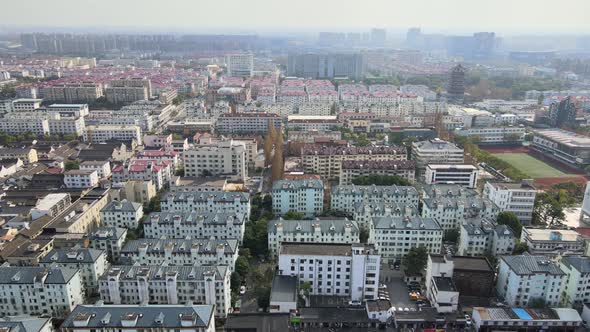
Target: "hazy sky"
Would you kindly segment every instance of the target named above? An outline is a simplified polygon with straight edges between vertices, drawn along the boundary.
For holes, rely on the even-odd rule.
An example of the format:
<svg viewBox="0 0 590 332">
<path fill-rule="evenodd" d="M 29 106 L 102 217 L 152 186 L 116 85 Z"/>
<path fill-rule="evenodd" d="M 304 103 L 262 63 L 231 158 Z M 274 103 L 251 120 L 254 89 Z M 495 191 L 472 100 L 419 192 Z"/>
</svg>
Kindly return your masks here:
<svg viewBox="0 0 590 332">
<path fill-rule="evenodd" d="M 208 29 L 236 31 L 315 29 L 336 30 L 347 28 L 354 29 L 375 27 L 398 28 L 404 29 L 411 26 L 420 26 L 427 32 L 445 32 L 493 30 L 502 33 L 554 32 L 580 34 L 590 34 L 590 0 L 364 0 L 158 0 L 0 0 L 0 25 L 14 26 L 91 27 L 133 27 L 144 29 L 192 30 L 196 32 L 204 32 Z"/>
</svg>

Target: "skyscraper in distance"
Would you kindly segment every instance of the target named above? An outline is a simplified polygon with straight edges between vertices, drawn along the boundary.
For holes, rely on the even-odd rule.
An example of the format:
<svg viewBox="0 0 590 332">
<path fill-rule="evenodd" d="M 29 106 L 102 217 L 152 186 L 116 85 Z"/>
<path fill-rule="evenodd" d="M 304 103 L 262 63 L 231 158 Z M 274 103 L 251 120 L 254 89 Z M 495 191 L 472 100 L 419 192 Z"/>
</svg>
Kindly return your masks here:
<svg viewBox="0 0 590 332">
<path fill-rule="evenodd" d="M 450 72 L 449 83 L 447 91 L 448 97 L 450 101 L 457 102 L 462 102 L 464 98 L 465 88 L 465 76 L 467 69 L 460 64 L 452 68 Z"/>
</svg>

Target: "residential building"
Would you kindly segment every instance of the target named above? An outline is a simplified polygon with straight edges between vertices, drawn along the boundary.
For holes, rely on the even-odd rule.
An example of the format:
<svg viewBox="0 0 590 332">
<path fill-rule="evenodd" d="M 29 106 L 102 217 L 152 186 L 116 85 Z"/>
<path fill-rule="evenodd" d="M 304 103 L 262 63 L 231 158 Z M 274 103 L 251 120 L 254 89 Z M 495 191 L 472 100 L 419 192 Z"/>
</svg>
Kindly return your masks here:
<svg viewBox="0 0 590 332">
<path fill-rule="evenodd" d="M 415 179 L 415 162 L 412 160 L 397 160 L 375 161 L 369 158 L 365 160 L 346 160 L 341 162 L 340 179 L 339 185 L 351 185 L 354 179 L 358 177 L 373 175 L 392 176 L 396 176 L 401 177 L 407 180 L 411 183 L 414 183 Z"/>
<path fill-rule="evenodd" d="M 69 206 L 49 223 L 44 229 L 48 232 L 65 233 L 88 233 L 96 228 L 100 223 L 100 211 L 109 201 L 109 191 L 105 191 L 99 195 L 87 195 L 84 197 L 79 199 Z"/>
<path fill-rule="evenodd" d="M 542 154 L 544 156 L 576 167 L 583 168 L 590 163 L 590 137 L 578 134 L 561 129 L 553 128 L 545 129 L 535 130 L 533 140 L 531 146 L 532 150 Z"/>
<path fill-rule="evenodd" d="M 4 118 L 0 119 L 0 132 L 16 135 L 26 133 L 31 133 L 37 135 L 47 135 L 50 133 L 49 122 L 45 117 L 39 116 L 32 118 L 20 117 L 12 117 L 10 118 L 5 116 Z"/>
<path fill-rule="evenodd" d="M 461 224 L 460 231 L 459 245 L 457 254 L 463 256 L 481 256 L 490 255 L 494 257 L 502 255 L 511 255 L 515 247 L 515 237 L 513 232 L 507 225 L 499 225 L 493 221 L 489 221 L 484 219 L 479 224 L 472 222 Z"/>
<path fill-rule="evenodd" d="M 504 300 L 510 306 L 527 306 L 533 301 L 540 299 L 548 306 L 558 306 L 561 302 L 562 291 L 566 283 L 566 276 L 556 263 L 550 260 L 548 256 L 526 255 L 520 255 L 516 256 L 503 256 L 500 258 L 496 289 L 498 296 Z"/>
<path fill-rule="evenodd" d="M 105 251 L 96 249 L 82 248 L 63 248 L 51 250 L 40 262 L 40 265 L 49 268 L 62 268 L 78 270 L 84 292 L 86 296 L 91 296 L 98 293 L 98 279 L 108 269 L 107 255 Z"/>
<path fill-rule="evenodd" d="M 162 196 L 161 201 L 161 208 L 163 212 L 179 211 L 189 213 L 193 212 L 213 213 L 220 212 L 243 215 L 248 219 L 250 215 L 250 194 L 242 192 L 229 192 L 218 190 L 219 191 L 199 192 L 187 192 L 167 193 Z"/>
<path fill-rule="evenodd" d="M 347 77 L 354 80 L 362 80 L 366 74 L 367 60 L 366 54 L 362 53 L 331 53 L 323 54 L 319 53 L 289 54 L 288 61 L 287 72 L 289 76 L 312 78 L 324 78 Z"/>
<path fill-rule="evenodd" d="M 363 147 L 349 146 L 306 145 L 301 149 L 302 161 L 304 170 L 309 173 L 319 174 L 324 179 L 338 179 L 341 175 L 342 163 L 345 161 L 363 161 L 370 160 L 372 163 L 377 162 L 407 160 L 406 148 L 399 146 L 371 146 Z"/>
<path fill-rule="evenodd" d="M 22 160 L 25 164 L 36 163 L 38 160 L 38 155 L 37 150 L 32 148 L 16 149 L 4 148 L 0 148 L 0 160 L 5 160 L 10 159 L 8 160 L 18 159 Z"/>
<path fill-rule="evenodd" d="M 300 284 L 307 281 L 311 284 L 310 295 L 316 295 L 349 297 L 352 301 L 364 301 L 378 298 L 378 293 L 380 266 L 380 257 L 372 247 L 359 244 L 319 244 L 297 243 L 283 243 L 278 257 L 278 274 L 297 277 Z"/>
<path fill-rule="evenodd" d="M 77 306 L 61 325 L 61 332 L 83 332 L 91 330 L 98 332 L 117 331 L 132 332 L 140 330 L 147 332 L 153 332 L 157 331 L 164 332 L 186 331 L 199 332 L 215 332 L 214 305 L 158 305 L 152 304 L 143 306 L 131 305 L 106 305 L 100 303 L 92 305 L 86 304 Z"/>
<path fill-rule="evenodd" d="M 93 170 L 69 170 L 64 173 L 64 183 L 67 188 L 91 188 L 97 186 L 99 180 L 98 176 L 97 171 Z"/>
<path fill-rule="evenodd" d="M 218 141 L 216 144 L 196 145 L 183 153 L 183 159 L 185 172 L 185 176 L 193 177 L 210 176 L 226 176 L 236 180 L 244 181 L 247 176 L 246 155 L 245 144 L 236 142 L 230 139 Z"/>
<path fill-rule="evenodd" d="M 121 262 L 131 265 L 137 265 L 148 266 L 152 265 L 159 266 L 227 266 L 233 273 L 235 261 L 238 257 L 238 240 L 234 239 L 229 239 L 217 240 L 205 238 L 177 239 L 163 239 L 143 239 L 131 240 L 127 242 L 121 251 Z"/>
<path fill-rule="evenodd" d="M 314 220 L 284 220 L 281 218 L 277 220 L 271 220 L 268 224 L 268 247 L 271 254 L 276 255 L 280 252 L 282 243 L 311 243 L 315 244 L 322 243 L 329 243 L 346 244 L 359 243 L 359 238 L 360 232 L 357 223 L 353 220 L 349 220 L 345 218 L 339 219 L 331 219 L 317 218 Z"/>
<path fill-rule="evenodd" d="M 9 99 L 0 101 L 0 114 L 4 114 L 16 112 L 31 112 L 41 107 L 42 99 L 28 98 L 21 98 L 17 99 Z"/>
<path fill-rule="evenodd" d="M 565 125 L 570 125 L 575 124 L 576 117 L 577 113 L 577 108 L 574 100 L 571 95 L 559 102 L 555 102 L 550 105 L 549 112 L 549 123 L 551 127 L 560 128 Z"/>
<path fill-rule="evenodd" d="M 141 142 L 141 128 L 136 125 L 124 125 L 120 126 L 110 125 L 99 125 L 95 126 L 86 126 L 86 130 L 84 131 L 83 138 L 85 142 L 94 143 L 104 143 L 111 140 L 130 141 Z"/>
<path fill-rule="evenodd" d="M 578 327 L 582 326 L 583 321 L 579 314 L 576 310 L 569 308 L 549 308 L 545 309 L 521 308 L 504 308 L 492 307 L 488 308 L 480 307 L 474 307 L 471 315 L 474 328 L 478 331 L 485 332 L 489 332 L 508 329 L 509 330 L 516 330 L 525 329 L 530 332 L 555 331 L 567 331 L 574 332 Z"/>
<path fill-rule="evenodd" d="M 534 186 L 532 180 L 524 180 L 520 183 L 513 183 L 489 181 L 484 185 L 483 195 L 496 204 L 501 211 L 513 212 L 518 218 L 521 223 L 526 225 L 531 223 L 533 211 L 537 190 Z"/>
<path fill-rule="evenodd" d="M 49 134 L 54 135 L 74 135 L 77 137 L 83 136 L 86 126 L 84 117 L 80 116 L 67 116 L 58 114 L 47 119 L 49 130 Z"/>
<path fill-rule="evenodd" d="M 49 315 L 64 318 L 79 304 L 83 304 L 83 291 L 80 274 L 77 269 L 72 269 L 37 267 L 24 267 L 0 266 L 0 294 L 4 295 L 0 305 L 0 317 L 26 315 Z"/>
<path fill-rule="evenodd" d="M 91 171 L 93 170 L 97 172 L 99 179 L 105 179 L 110 177 L 111 175 L 111 166 L 109 161 L 107 160 L 103 160 L 105 161 L 83 161 L 80 165 L 80 170 Z"/>
<path fill-rule="evenodd" d="M 227 72 L 228 76 L 233 77 L 251 77 L 254 67 L 254 58 L 253 54 L 231 54 L 226 56 L 226 60 Z"/>
<path fill-rule="evenodd" d="M 152 180 L 127 180 L 121 189 L 122 193 L 122 197 L 132 202 L 140 203 L 144 206 L 148 206 L 152 198 L 156 197 L 157 191 L 156 187 Z"/>
<path fill-rule="evenodd" d="M 54 330 L 52 323 L 52 319 L 49 317 L 43 318 L 31 316 L 26 315 L 21 317 L 12 317 L 0 320 L 0 329 L 4 329 L 8 331 L 36 332 L 53 332 Z"/>
<path fill-rule="evenodd" d="M 590 257 L 584 256 L 568 256 L 561 257 L 560 265 L 560 269 L 565 273 L 566 277 L 565 285 L 563 291 L 562 305 L 569 307 L 580 308 L 586 303 L 590 303 Z"/>
<path fill-rule="evenodd" d="M 86 103 L 94 102 L 97 99 L 103 96 L 103 86 L 101 83 L 89 82 L 72 82 L 63 84 L 44 87 L 42 89 L 43 98 L 48 101 L 63 102 L 70 104 L 79 102 Z"/>
<path fill-rule="evenodd" d="M 130 180 L 151 181 L 158 190 L 168 187 L 171 181 L 173 170 L 173 166 L 172 162 L 164 160 L 161 161 L 155 160 L 137 159 L 133 158 L 122 165 L 116 166 L 112 171 L 112 183 L 121 184 Z"/>
<path fill-rule="evenodd" d="M 375 203 L 362 201 L 355 204 L 352 213 L 352 219 L 358 223 L 359 228 L 369 230 L 373 217 L 413 217 L 418 216 L 418 206 L 411 203 L 387 203 L 379 202 Z"/>
<path fill-rule="evenodd" d="M 323 211 L 324 187 L 322 180 L 312 179 L 304 179 L 302 180 L 284 180 L 274 181 L 272 187 L 272 202 L 274 215 L 283 215 L 290 211 L 302 213 L 307 217 L 312 217 L 316 215 L 320 215 Z"/>
<path fill-rule="evenodd" d="M 288 115 L 287 127 L 289 130 L 300 131 L 329 131 L 336 130 L 341 124 L 341 123 L 336 116 L 328 115 L 323 116 L 313 115 Z"/>
<path fill-rule="evenodd" d="M 584 252 L 584 242 L 580 234 L 578 234 L 575 230 L 563 229 L 551 229 L 539 228 L 525 227 L 522 229 L 520 241 L 528 245 L 528 251 L 533 255 L 547 255 L 551 256 L 576 253 L 579 254 Z"/>
<path fill-rule="evenodd" d="M 427 164 L 425 172 L 425 184 L 457 184 L 469 188 L 476 188 L 478 179 L 479 169 L 473 165 L 467 164 L 462 165 L 452 164 Z"/>
<path fill-rule="evenodd" d="M 443 276 L 432 276 L 429 289 L 427 287 L 427 298 L 438 313 L 449 313 L 457 311 L 459 302 L 459 293 L 451 277 Z"/>
<path fill-rule="evenodd" d="M 234 214 L 218 212 L 200 212 L 196 210 L 192 212 L 153 212 L 143 221 L 145 238 L 185 238 L 189 236 L 193 238 L 236 239 L 242 241 L 245 229 L 245 223 L 247 219 L 244 214 Z"/>
<path fill-rule="evenodd" d="M 109 304 L 134 304 L 138 305 L 157 304 L 206 304 L 215 306 L 215 317 L 224 318 L 231 311 L 230 286 L 230 270 L 224 266 L 213 267 L 209 266 L 139 266 L 119 265 L 111 267 L 99 280 L 101 300 Z"/>
<path fill-rule="evenodd" d="M 427 190 L 432 190 L 430 196 L 423 196 L 422 202 L 423 202 L 422 216 L 426 218 L 432 218 L 436 219 L 444 230 L 454 229 L 458 229 L 461 224 L 470 219 L 481 219 L 486 218 L 490 220 L 495 220 L 499 212 L 498 208 L 493 202 L 486 198 L 482 198 L 475 190 L 463 188 L 458 185 L 426 185 Z"/>
<path fill-rule="evenodd" d="M 46 215 L 51 217 L 55 217 L 67 208 L 71 203 L 71 198 L 69 193 L 50 193 L 38 201 L 34 208 L 31 209 L 31 219 L 34 220 Z"/>
<path fill-rule="evenodd" d="M 368 242 L 374 244 L 377 251 L 384 261 L 389 262 L 399 261 L 413 248 L 422 246 L 426 247 L 429 253 L 437 254 L 440 253 L 442 247 L 443 231 L 435 219 L 430 218 L 414 217 L 405 216 L 407 217 L 373 217 L 369 225 L 369 238 Z"/>
<path fill-rule="evenodd" d="M 354 185 L 342 186 L 337 185 L 331 188 L 331 209 L 351 214 L 354 212 L 355 205 L 362 202 L 367 202 L 372 204 L 379 203 L 391 203 L 412 204 L 418 207 L 419 196 L 417 191 L 414 187 L 408 186 L 378 186 L 374 185 L 368 186 L 358 186 Z"/>
<path fill-rule="evenodd" d="M 268 131 L 268 126 L 273 125 L 279 131 L 283 122 L 279 115 L 272 113 L 267 113 L 249 112 L 247 113 L 225 113 L 220 115 L 217 120 L 215 127 L 217 133 L 224 134 L 266 134 Z"/>
<path fill-rule="evenodd" d="M 471 138 L 476 136 L 478 140 L 478 144 L 519 144 L 523 142 L 526 132 L 526 128 L 518 126 L 491 126 L 493 127 L 477 128 L 468 128 L 454 131 L 456 135 Z"/>
<path fill-rule="evenodd" d="M 143 208 L 142 204 L 133 202 L 124 199 L 120 201 L 110 201 L 101 211 L 101 226 L 133 229 L 137 229 L 140 225 L 140 221 L 143 216 Z"/>
<path fill-rule="evenodd" d="M 144 78 L 127 78 L 125 79 L 120 79 L 111 81 L 108 87 L 105 88 L 105 92 L 107 100 L 112 103 L 129 103 L 141 100 L 149 100 L 152 94 L 152 89 L 151 80 Z"/>
<path fill-rule="evenodd" d="M 127 229 L 124 228 L 108 227 L 101 226 L 89 234 L 88 239 L 90 248 L 102 250 L 106 252 L 107 256 L 111 262 L 115 262 L 119 260 L 121 250 L 125 242 L 127 233 Z"/>
<path fill-rule="evenodd" d="M 436 139 L 417 142 L 412 143 L 412 158 L 416 163 L 416 167 L 421 170 L 425 169 L 428 164 L 464 164 L 464 153 L 463 149 L 458 147 L 453 143 L 435 138 Z"/>
<path fill-rule="evenodd" d="M 495 269 L 485 257 L 454 256 L 446 255 L 431 255 L 428 256 L 426 271 L 426 280 L 425 284 L 427 290 L 431 288 L 432 276 L 445 277 L 450 277 L 458 292 L 464 297 L 470 298 L 474 300 L 483 300 L 488 301 L 492 294 L 495 287 Z"/>
</svg>

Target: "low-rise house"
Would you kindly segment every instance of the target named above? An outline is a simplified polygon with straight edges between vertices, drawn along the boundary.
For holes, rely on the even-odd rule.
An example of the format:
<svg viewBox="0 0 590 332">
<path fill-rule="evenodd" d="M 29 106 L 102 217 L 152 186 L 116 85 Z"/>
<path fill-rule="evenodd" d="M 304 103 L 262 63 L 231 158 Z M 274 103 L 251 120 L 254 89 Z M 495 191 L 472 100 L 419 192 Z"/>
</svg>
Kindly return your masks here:
<svg viewBox="0 0 590 332">
<path fill-rule="evenodd" d="M 97 186 L 99 179 L 98 174 L 96 170 L 69 170 L 64 173 L 64 183 L 67 188 L 91 188 Z"/>
</svg>

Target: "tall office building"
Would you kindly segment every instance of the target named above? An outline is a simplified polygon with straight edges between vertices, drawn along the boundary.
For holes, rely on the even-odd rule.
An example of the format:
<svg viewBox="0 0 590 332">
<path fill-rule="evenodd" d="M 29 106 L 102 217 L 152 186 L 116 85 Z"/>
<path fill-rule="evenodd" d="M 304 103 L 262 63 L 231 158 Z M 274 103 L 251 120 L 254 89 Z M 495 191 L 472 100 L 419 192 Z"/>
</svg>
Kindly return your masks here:
<svg viewBox="0 0 590 332">
<path fill-rule="evenodd" d="M 465 91 L 465 80 L 466 68 L 459 64 L 450 70 L 449 85 L 447 90 L 449 99 L 459 102 L 463 100 Z"/>
<path fill-rule="evenodd" d="M 309 78 L 323 78 L 346 77 L 353 79 L 362 79 L 366 72 L 367 61 L 365 53 L 332 53 L 328 54 L 309 53 L 305 54 L 293 54 L 288 56 L 288 75 Z"/>
<path fill-rule="evenodd" d="M 371 31 L 371 44 L 374 46 L 378 46 L 382 47 L 385 45 L 386 39 L 386 30 L 384 29 L 373 28 Z"/>
<path fill-rule="evenodd" d="M 421 34 L 421 29 L 416 27 L 408 29 L 406 36 L 406 45 L 408 48 L 417 49 L 420 47 L 420 42 Z"/>
<path fill-rule="evenodd" d="M 567 98 L 559 102 L 555 102 L 551 104 L 550 109 L 549 115 L 550 125 L 553 127 L 560 127 L 565 124 L 574 124 L 577 111 L 576 106 L 570 95 Z"/>
</svg>

